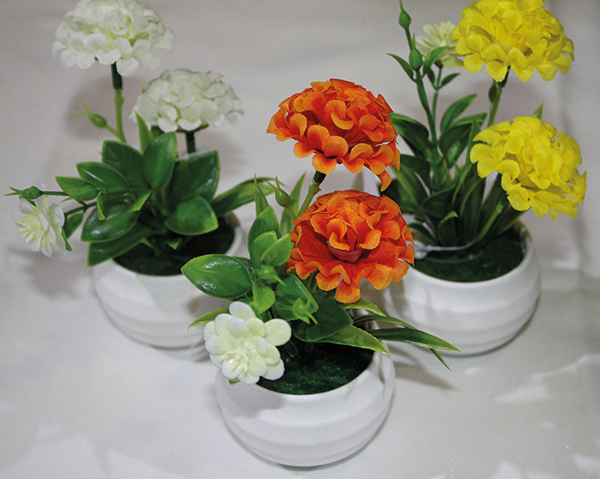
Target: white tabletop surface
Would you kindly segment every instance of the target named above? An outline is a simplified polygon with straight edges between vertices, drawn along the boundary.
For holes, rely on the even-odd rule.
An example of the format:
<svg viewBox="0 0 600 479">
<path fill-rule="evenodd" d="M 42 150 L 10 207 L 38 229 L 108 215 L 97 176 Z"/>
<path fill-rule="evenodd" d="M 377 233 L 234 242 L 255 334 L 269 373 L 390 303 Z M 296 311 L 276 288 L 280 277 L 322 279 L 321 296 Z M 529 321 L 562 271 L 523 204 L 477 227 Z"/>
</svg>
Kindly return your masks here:
<svg viewBox="0 0 600 479">
<path fill-rule="evenodd" d="M 427 352 L 411 347 L 391 346 L 397 380 L 391 412 L 378 434 L 361 452 L 337 464 L 311 469 L 288 468 L 265 462 L 242 448 L 223 424 L 213 392 L 214 367 L 207 362 L 193 363 L 178 360 L 127 339 L 105 317 L 93 292 L 83 244 L 74 240 L 74 253 L 46 258 L 24 246 L 9 216 L 18 207 L 15 197 L 0 200 L 0 305 L 0 479 L 126 478 L 161 479 L 279 478 L 534 479 L 600 478 L 600 459 L 600 228 L 595 214 L 599 201 L 597 134 L 599 104 L 600 5 L 596 0 L 556 1 L 545 3 L 562 21 L 568 36 L 575 41 L 576 60 L 570 73 L 546 84 L 537 75 L 529 83 L 509 82 L 498 120 L 531 113 L 545 100 L 544 119 L 577 138 L 581 145 L 589 183 L 586 203 L 576 221 L 524 216 L 543 266 L 543 292 L 529 326 L 509 345 L 483 356 L 447 359 L 453 372 L 448 372 Z M 205 131 L 198 142 L 220 150 L 223 168 L 221 190 L 255 174 L 278 174 L 288 185 L 311 166 L 309 161 L 295 158 L 289 142 L 280 143 L 264 131 L 279 102 L 314 81 L 337 77 L 353 81 L 385 96 L 395 111 L 419 115 L 415 93 L 397 64 L 386 53 L 406 54 L 405 39 L 397 23 L 399 9 L 396 0 L 227 0 L 200 2 L 189 0 L 148 0 L 177 37 L 173 52 L 163 54 L 163 67 L 221 71 L 242 100 L 246 112 L 236 124 Z M 112 103 L 108 68 L 96 65 L 87 70 L 62 68 L 50 53 L 54 33 L 64 14 L 75 4 L 70 0 L 2 0 L 0 7 L 0 177 L 3 191 L 42 182 L 54 186 L 54 175 L 74 175 L 76 162 L 95 160 L 106 136 L 75 114 L 86 100 L 90 108 L 111 117 Z M 422 24 L 458 19 L 466 1 L 404 0 L 419 35 Z M 489 80 L 484 71 L 474 74 L 463 73 L 464 85 L 448 88 L 453 95 L 466 95 L 475 87 L 480 93 L 482 109 Z M 142 69 L 136 77 L 125 80 L 126 112 L 143 86 L 159 73 Z M 325 186 L 329 190 L 349 187 L 354 178 L 338 169 Z M 246 229 L 252 219 L 252 207 L 241 208 L 239 215 Z M 128 124 L 128 134 L 132 139 L 136 125 Z"/>
</svg>

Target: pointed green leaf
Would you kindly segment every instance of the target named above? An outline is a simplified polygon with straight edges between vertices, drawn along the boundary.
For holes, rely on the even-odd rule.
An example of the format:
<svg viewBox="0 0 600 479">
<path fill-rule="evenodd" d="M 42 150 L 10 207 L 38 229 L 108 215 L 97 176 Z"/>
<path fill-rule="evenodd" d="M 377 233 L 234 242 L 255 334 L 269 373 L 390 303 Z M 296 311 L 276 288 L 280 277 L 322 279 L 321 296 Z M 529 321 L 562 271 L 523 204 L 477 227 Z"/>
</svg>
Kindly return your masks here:
<svg viewBox="0 0 600 479">
<path fill-rule="evenodd" d="M 219 217 L 255 200 L 255 186 L 253 182 L 244 182 L 239 184 L 219 195 L 211 202 L 215 214 Z M 261 181 L 267 180 L 259 178 L 259 187 L 261 190 L 264 197 L 274 192 L 274 187 L 267 183 Z"/>
<path fill-rule="evenodd" d="M 453 73 L 444 77 L 441 82 L 440 87 L 441 88 L 442 88 L 448 84 L 453 80 L 461 74 L 459 73 Z"/>
<path fill-rule="evenodd" d="M 84 216 L 83 213 L 75 213 L 66 217 L 64 226 L 63 227 L 63 232 L 66 239 L 70 238 L 80 225 L 83 221 Z"/>
<path fill-rule="evenodd" d="M 130 187 L 127 180 L 119 171 L 112 167 L 102 163 L 94 162 L 83 162 L 77 164 L 76 167 L 81 178 L 89 183 L 98 189 L 104 190 L 109 193 L 122 192 L 127 191 Z"/>
<path fill-rule="evenodd" d="M 203 197 L 195 197 L 178 204 L 175 210 L 165 223 L 166 227 L 170 230 L 176 233 L 189 236 L 203 234 L 217 229 L 218 225 L 218 220 L 208 202 Z"/>
<path fill-rule="evenodd" d="M 205 314 L 196 320 L 190 325 L 188 329 L 193 327 L 206 324 L 215 320 L 218 315 L 227 313 L 229 309 L 227 306 L 222 308 L 218 309 Z"/>
<path fill-rule="evenodd" d="M 447 46 L 443 46 L 434 49 L 427 54 L 424 61 L 423 66 L 423 73 L 426 74 L 430 71 L 432 66 L 444 53 L 449 47 Z"/>
<path fill-rule="evenodd" d="M 216 255 L 214 254 L 201 256 L 193 259 L 187 263 L 182 268 L 182 272 L 192 283 L 196 287 L 204 293 L 214 297 L 233 300 L 241 297 L 247 293 L 252 289 L 252 282 L 245 264 L 237 258 L 231 257 L 224 255 Z"/>
<path fill-rule="evenodd" d="M 425 332 L 414 329 L 402 328 L 386 328 L 369 331 L 372 335 L 380 340 L 384 340 L 411 344 L 422 347 L 458 352 L 459 350 L 449 343 L 437 337 Z"/>
<path fill-rule="evenodd" d="M 384 345 L 376 338 L 366 331 L 352 325 L 339 332 L 318 342 L 321 342 L 337 344 L 368 349 L 385 354 L 389 354 Z"/>
<path fill-rule="evenodd" d="M 452 197 L 453 191 L 452 189 L 446 189 L 430 195 L 421 202 L 421 209 L 429 216 L 441 219 L 447 215 L 452 206 L 450 202 Z"/>
<path fill-rule="evenodd" d="M 360 300 L 354 303 L 344 305 L 345 309 L 359 309 L 372 312 L 380 316 L 386 316 L 384 312 L 375 304 L 367 299 L 361 298 Z"/>
<path fill-rule="evenodd" d="M 290 235 L 286 234 L 265 250 L 261 256 L 260 260 L 260 264 L 264 264 L 272 266 L 279 266 L 285 263 L 289 258 L 294 245 L 291 240 Z"/>
<path fill-rule="evenodd" d="M 128 212 L 128 205 L 124 204 L 110 204 L 105 206 L 104 210 L 105 220 L 99 219 L 98 209 L 94 208 L 86 220 L 82 229 L 81 240 L 87 242 L 99 242 L 113 240 L 122 236 L 133 228 L 136 223 L 138 212 Z"/>
<path fill-rule="evenodd" d="M 303 341 L 311 342 L 320 341 L 337 333 L 352 325 L 352 319 L 342 305 L 336 301 L 334 297 L 321 293 L 313 295 L 319 306 L 319 308 L 314 315 L 317 320 L 316 324 L 313 323 L 309 324 L 302 322 L 293 322 L 293 335 Z"/>
<path fill-rule="evenodd" d="M 258 280 L 253 283 L 252 288 L 252 292 L 253 304 L 258 313 L 261 314 L 268 310 L 275 302 L 275 292 L 267 285 L 262 281 Z"/>
<path fill-rule="evenodd" d="M 220 175 L 220 167 L 219 156 L 216 150 L 193 156 L 188 159 L 176 162 L 169 188 L 169 204 L 171 209 L 175 209 L 178 204 L 195 197 L 202 197 L 210 203 L 217 189 Z"/>
<path fill-rule="evenodd" d="M 177 143 L 174 131 L 161 135 L 148 144 L 143 154 L 143 173 L 146 180 L 153 189 L 162 189 L 169 183 L 174 167 L 177 154 Z"/>
<path fill-rule="evenodd" d="M 310 315 L 317 311 L 318 305 L 314 298 L 299 278 L 291 273 L 281 278 L 282 282 L 278 283 L 276 287 L 276 314 L 283 319 L 290 321 L 297 319 L 308 321 Z M 298 310 L 301 309 L 306 313 L 306 317 L 299 317 Z M 300 300 L 302 308 L 297 307 Z"/>
<path fill-rule="evenodd" d="M 135 202 L 129 207 L 129 211 L 138 211 L 142 208 L 152 192 L 151 190 L 147 190 L 147 191 L 141 193 Z"/>
<path fill-rule="evenodd" d="M 87 261 L 87 265 L 91 267 L 123 254 L 140 243 L 144 239 L 152 233 L 152 229 L 136 223 L 133 228 L 123 235 L 116 239 L 108 241 L 91 243 L 88 248 Z"/>
<path fill-rule="evenodd" d="M 137 112 L 135 112 L 136 121 L 137 121 L 141 151 L 144 152 L 147 146 L 152 140 L 153 136 L 145 121 L 139 116 Z"/>
<path fill-rule="evenodd" d="M 388 55 L 395 59 L 400 65 L 403 69 L 409 78 L 414 81 L 414 71 L 409 62 L 397 55 L 388 53 Z"/>
<path fill-rule="evenodd" d="M 81 201 L 89 201 L 95 199 L 98 193 L 98 190 L 88 182 L 79 178 L 71 177 L 61 177 L 59 176 L 55 178 L 60 188 L 73 199 Z"/>
<path fill-rule="evenodd" d="M 274 245 L 277 241 L 277 236 L 275 232 L 268 230 L 255 238 L 249 246 L 249 251 L 250 257 L 253 267 L 258 268 L 262 264 L 261 259 L 263 255 L 267 250 L 270 246 Z"/>
<path fill-rule="evenodd" d="M 116 169 L 126 178 L 129 183 L 135 190 L 140 191 L 146 190 L 150 187 L 144 178 L 142 154 L 138 151 L 130 146 L 120 142 L 112 141 L 104 141 L 102 151 L 102 163 Z"/>
<path fill-rule="evenodd" d="M 444 132 L 463 112 L 467 109 L 477 96 L 476 94 L 472 94 L 458 100 L 451 104 L 444 114 L 441 121 L 440 126 L 442 132 Z"/>
</svg>

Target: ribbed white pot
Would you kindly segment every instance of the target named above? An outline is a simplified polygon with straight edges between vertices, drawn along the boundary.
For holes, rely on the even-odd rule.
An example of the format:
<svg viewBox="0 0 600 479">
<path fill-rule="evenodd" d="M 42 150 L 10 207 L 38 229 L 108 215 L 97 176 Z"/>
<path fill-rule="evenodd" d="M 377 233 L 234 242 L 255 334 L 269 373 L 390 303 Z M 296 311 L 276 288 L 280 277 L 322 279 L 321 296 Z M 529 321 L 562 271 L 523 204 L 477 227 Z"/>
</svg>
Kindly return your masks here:
<svg viewBox="0 0 600 479">
<path fill-rule="evenodd" d="M 92 268 L 93 285 L 104 310 L 115 326 L 132 339 L 160 349 L 171 355 L 190 360 L 199 360 L 207 355 L 204 345 L 202 326 L 189 328 L 190 324 L 201 315 L 227 305 L 226 301 L 207 296 L 192 285 L 182 274 L 166 276 L 156 276 L 137 273 L 123 267 L 112 261 L 107 261 Z M 234 239 L 226 254 L 235 255 L 240 248 L 243 234 L 238 219 L 233 215 L 229 215 L 230 223 L 234 228 Z"/>
<path fill-rule="evenodd" d="M 385 310 L 389 315 L 398 317 L 418 328 L 446 340 L 461 350 L 460 354 L 471 355 L 490 351 L 506 343 L 516 336 L 532 316 L 540 294 L 540 268 L 530 235 L 524 231 L 525 253 L 523 261 L 513 270 L 502 276 L 486 281 L 467 283 L 448 281 L 432 277 L 412 268 L 400 282 L 391 284 L 383 293 Z"/>
<path fill-rule="evenodd" d="M 263 458 L 283 465 L 307 467 L 328 464 L 342 459 L 364 447 L 375 434 L 383 422 L 389 409 L 394 388 L 395 376 L 393 364 L 389 356 L 375 353 L 367 369 L 351 382 L 341 387 L 324 393 L 305 395 L 283 394 L 268 390 L 256 385 L 247 385 L 240 383 L 233 385 L 218 371 L 216 381 L 216 395 L 224 420 L 235 435 L 248 449 Z"/>
</svg>

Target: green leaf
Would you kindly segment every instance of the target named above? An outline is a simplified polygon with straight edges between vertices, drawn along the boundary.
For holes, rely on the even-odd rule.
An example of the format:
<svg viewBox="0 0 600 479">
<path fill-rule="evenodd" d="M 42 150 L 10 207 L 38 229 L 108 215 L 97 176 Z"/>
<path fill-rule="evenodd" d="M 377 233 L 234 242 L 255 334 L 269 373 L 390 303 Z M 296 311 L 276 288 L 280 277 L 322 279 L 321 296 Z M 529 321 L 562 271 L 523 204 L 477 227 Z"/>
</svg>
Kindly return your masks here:
<svg viewBox="0 0 600 479">
<path fill-rule="evenodd" d="M 87 242 L 99 242 L 113 240 L 122 236 L 132 229 L 136 223 L 138 213 L 128 211 L 128 205 L 124 204 L 110 204 L 105 206 L 104 210 L 105 220 L 99 219 L 98 209 L 94 208 L 86 220 L 82 229 L 81 240 Z"/>
<path fill-rule="evenodd" d="M 244 182 L 239 184 L 219 195 L 210 203 L 218 218 L 244 205 L 252 202 L 255 198 L 255 186 L 253 182 Z M 263 193 L 263 197 L 272 193 L 275 191 L 274 187 L 267 183 L 261 182 L 265 180 L 259 178 L 259 187 Z"/>
<path fill-rule="evenodd" d="M 532 117 L 542 120 L 543 112 L 543 102 L 535 111 L 532 116 Z"/>
<path fill-rule="evenodd" d="M 70 238 L 80 225 L 83 222 L 84 214 L 79 212 L 80 213 L 76 213 L 66 216 L 65 223 L 63 227 L 63 232 L 66 239 Z"/>
<path fill-rule="evenodd" d="M 257 268 L 262 264 L 261 259 L 263 255 L 267 250 L 270 246 L 274 245 L 277 241 L 277 236 L 275 232 L 268 230 L 257 237 L 250 243 L 248 248 L 252 265 Z"/>
<path fill-rule="evenodd" d="M 104 141 L 102 151 L 102 160 L 103 164 L 107 165 L 119 171 L 127 180 L 132 187 L 138 191 L 143 191 L 148 189 L 150 185 L 144 180 L 142 154 L 138 151 L 130 146 L 120 142 L 112 141 Z"/>
<path fill-rule="evenodd" d="M 261 256 L 260 260 L 260 264 L 264 264 L 272 266 L 279 266 L 285 263 L 289 258 L 294 245 L 291 240 L 290 235 L 286 234 L 265 250 Z"/>
<path fill-rule="evenodd" d="M 252 289 L 252 282 L 248 271 L 245 264 L 237 258 L 224 255 L 211 254 L 198 257 L 191 260 L 182 267 L 182 272 L 192 283 L 197 288 L 206 294 L 214 297 L 232 300 L 240 298 Z"/>
<path fill-rule="evenodd" d="M 459 73 L 453 73 L 444 77 L 441 82 L 440 87 L 441 88 L 442 88 L 448 84 L 453 80 L 461 74 Z"/>
<path fill-rule="evenodd" d="M 129 211 L 138 211 L 142 208 L 152 192 L 151 190 L 147 190 L 147 191 L 141 193 L 135 202 L 129 207 Z"/>
<path fill-rule="evenodd" d="M 464 141 L 464 145 L 466 146 L 466 142 L 468 139 L 471 128 L 471 124 L 459 124 L 445 130 L 442 134 L 439 139 L 439 146 L 440 150 L 444 155 L 448 155 L 450 148 L 458 142 Z"/>
<path fill-rule="evenodd" d="M 129 190 L 130 186 L 127 180 L 119 171 L 112 167 L 99 162 L 83 162 L 76 165 L 78 171 L 81 178 L 89 183 L 98 189 L 105 190 L 107 193 L 122 192 Z"/>
<path fill-rule="evenodd" d="M 384 340 L 411 344 L 422 347 L 458 352 L 459 350 L 449 343 L 437 337 L 425 332 L 414 329 L 404 328 L 386 328 L 369 331 L 372 335 L 380 340 Z"/>
<path fill-rule="evenodd" d="M 359 309 L 372 312 L 380 316 L 387 316 L 376 304 L 366 299 L 362 298 L 360 300 L 354 303 L 350 304 L 344 304 L 345 309 Z"/>
<path fill-rule="evenodd" d="M 457 218 L 459 217 L 455 211 L 451 211 L 439 222 L 437 229 L 437 233 L 438 239 L 440 244 L 445 245 L 454 245 L 458 243 Z"/>
<path fill-rule="evenodd" d="M 148 144 L 143 154 L 143 173 L 146 180 L 153 189 L 162 189 L 168 184 L 171 178 L 173 171 L 177 154 L 177 144 L 175 132 L 169 132 L 158 137 Z"/>
<path fill-rule="evenodd" d="M 218 228 L 218 220 L 208 202 L 203 197 L 195 197 L 178 204 L 175 210 L 165 223 L 166 227 L 170 230 L 176 233 L 189 236 L 198 235 L 213 231 Z"/>
<path fill-rule="evenodd" d="M 290 274 L 281 278 L 282 282 L 277 284 L 276 290 L 276 311 L 278 316 L 289 321 L 299 319 L 308 321 L 310 315 L 317 311 L 319 306 L 311 294 L 299 278 L 294 275 Z M 307 315 L 304 317 L 299 317 L 298 312 L 299 307 L 294 307 L 298 300 L 302 301 L 304 311 Z"/>
<path fill-rule="evenodd" d="M 436 241 L 430 230 L 421 223 L 413 222 L 412 222 L 408 224 L 408 226 L 413 232 L 417 232 L 423 236 L 426 240 L 427 242 L 431 243 L 435 243 Z"/>
<path fill-rule="evenodd" d="M 176 162 L 169 188 L 169 204 L 171 209 L 175 209 L 180 203 L 195 197 L 201 197 L 210 203 L 217 189 L 220 175 L 220 167 L 219 156 L 216 150 L 202 154 L 193 156 L 188 159 Z"/>
<path fill-rule="evenodd" d="M 402 194 L 408 197 L 414 205 L 414 209 L 419 209 L 422 202 L 429 196 L 422 183 L 413 171 L 402 163 L 399 170 L 393 169 L 403 189 Z"/>
<path fill-rule="evenodd" d="M 218 309 L 205 314 L 196 320 L 190 325 L 188 329 L 192 327 L 206 324 L 215 320 L 218 315 L 226 313 L 230 310 L 227 306 L 222 308 Z"/>
<path fill-rule="evenodd" d="M 330 343 L 368 349 L 385 354 L 389 354 L 384 345 L 376 338 L 366 331 L 352 325 L 339 332 L 318 342 Z"/>
<path fill-rule="evenodd" d="M 95 199 L 98 193 L 97 189 L 86 181 L 79 178 L 71 177 L 55 177 L 56 180 L 61 189 L 73 199 L 81 201 L 89 201 Z"/>
<path fill-rule="evenodd" d="M 423 73 L 426 74 L 429 72 L 432 66 L 444 53 L 449 47 L 444 45 L 443 47 L 439 47 L 434 49 L 427 54 L 424 61 L 423 68 Z"/>
<path fill-rule="evenodd" d="M 275 292 L 267 285 L 262 281 L 259 280 L 254 282 L 252 286 L 252 290 L 253 304 L 258 313 L 261 314 L 268 310 L 275 302 Z"/>
<path fill-rule="evenodd" d="M 442 132 L 444 132 L 463 112 L 467 109 L 477 96 L 476 94 L 472 94 L 458 100 L 451 104 L 444 114 L 441 121 L 440 127 Z"/>
<path fill-rule="evenodd" d="M 254 185 L 254 193 L 255 209 L 256 217 L 259 217 L 260 213 L 269 206 L 269 204 L 264 193 L 261 189 L 257 180 L 255 180 Z"/>
<path fill-rule="evenodd" d="M 410 64 L 405 60 L 399 56 L 394 54 L 388 53 L 388 55 L 395 59 L 400 65 L 403 69 L 409 78 L 414 81 L 414 71 Z"/>
<path fill-rule="evenodd" d="M 114 240 L 92 243 L 88 246 L 87 265 L 91 267 L 118 256 L 126 252 L 138 244 L 152 233 L 152 230 L 144 225 L 137 224 L 125 234 Z"/>
<path fill-rule="evenodd" d="M 427 158 L 426 152 L 434 147 L 429 140 L 429 131 L 425 125 L 415 120 L 396 113 L 391 113 L 389 117 L 394 127 L 416 156 Z"/>
<path fill-rule="evenodd" d="M 453 193 L 453 189 L 446 189 L 433 194 L 421 201 L 421 209 L 429 216 L 440 219 L 445 217 L 448 213 L 452 206 L 450 201 Z"/>
<path fill-rule="evenodd" d="M 429 188 L 431 188 L 431 165 L 426 159 L 406 154 L 403 154 L 401 158 L 402 163 L 405 167 L 411 170 L 417 174 L 425 185 Z"/>
<path fill-rule="evenodd" d="M 313 296 L 319 305 L 319 309 L 313 314 L 318 322 L 309 324 L 302 322 L 293 322 L 293 329 L 294 336 L 303 341 L 310 342 L 320 341 L 326 338 L 328 338 L 352 325 L 352 319 L 342 305 L 336 301 L 334 297 L 320 293 L 315 293 Z"/>
<path fill-rule="evenodd" d="M 294 186 L 290 195 L 292 202 L 291 208 L 293 212 L 297 215 L 299 209 L 300 203 L 300 199 L 302 188 L 306 173 L 303 173 L 299 179 Z"/>
<path fill-rule="evenodd" d="M 135 112 L 136 121 L 137 121 L 141 151 L 144 152 L 147 146 L 152 140 L 153 136 L 151 132 L 143 118 L 139 116 L 137 112 Z"/>
</svg>

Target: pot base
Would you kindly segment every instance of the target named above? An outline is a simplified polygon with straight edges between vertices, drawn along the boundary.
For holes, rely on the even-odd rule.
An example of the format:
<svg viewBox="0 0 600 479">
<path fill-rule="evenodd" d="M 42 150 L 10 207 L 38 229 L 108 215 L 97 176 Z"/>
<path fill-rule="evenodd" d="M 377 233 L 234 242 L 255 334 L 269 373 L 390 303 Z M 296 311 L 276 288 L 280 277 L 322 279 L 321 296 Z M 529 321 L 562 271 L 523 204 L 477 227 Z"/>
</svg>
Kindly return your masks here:
<svg viewBox="0 0 600 479">
<path fill-rule="evenodd" d="M 255 385 L 238 384 L 230 385 L 227 379 L 218 371 L 215 385 L 217 398 L 224 420 L 237 438 L 252 452 L 263 458 L 276 463 L 289 466 L 309 467 L 322 465 L 338 461 L 351 455 L 366 445 L 375 434 L 387 416 L 395 383 L 395 371 L 390 357 L 376 352 L 367 369 L 351 382 L 337 389 L 323 393 L 306 395 L 294 395 L 277 393 Z"/>
</svg>

